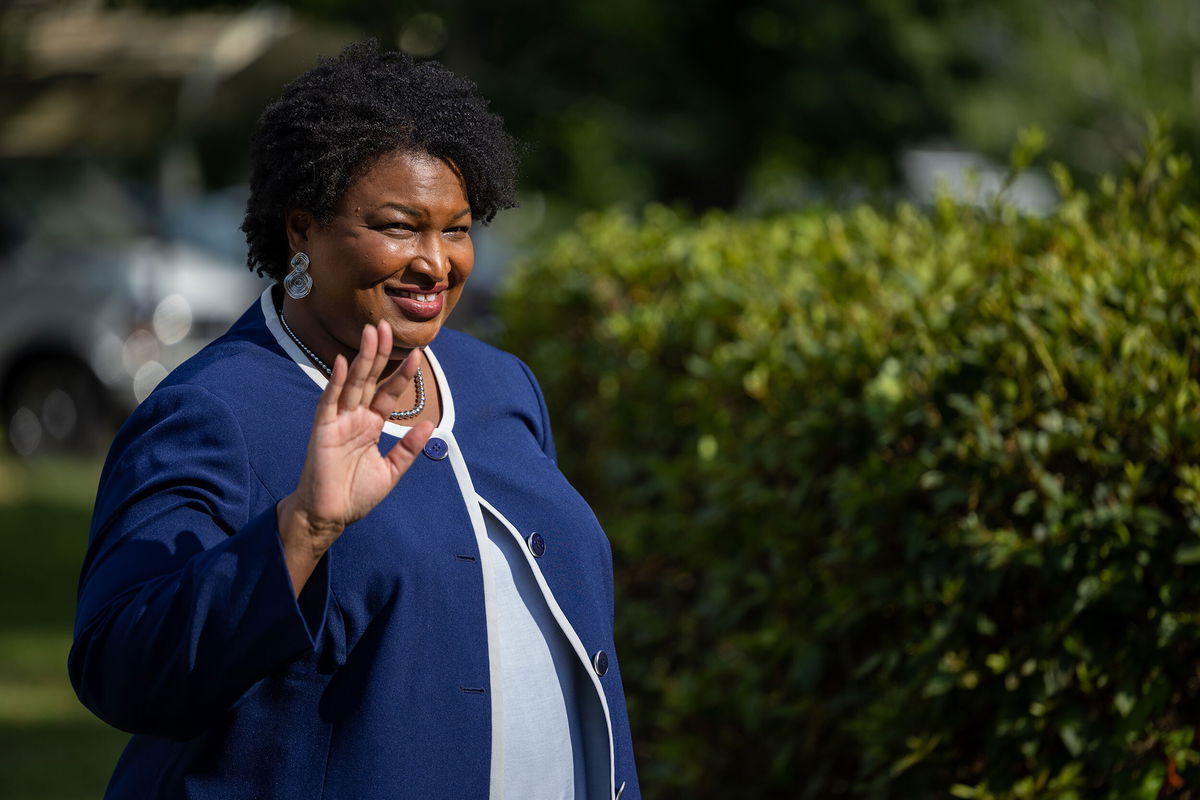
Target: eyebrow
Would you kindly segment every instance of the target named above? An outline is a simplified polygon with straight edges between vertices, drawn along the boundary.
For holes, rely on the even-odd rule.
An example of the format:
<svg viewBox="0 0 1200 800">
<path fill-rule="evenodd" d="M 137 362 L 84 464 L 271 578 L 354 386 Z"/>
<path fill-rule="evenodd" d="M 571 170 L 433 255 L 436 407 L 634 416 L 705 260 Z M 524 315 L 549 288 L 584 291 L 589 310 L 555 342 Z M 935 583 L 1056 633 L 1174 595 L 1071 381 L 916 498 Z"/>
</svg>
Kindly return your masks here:
<svg viewBox="0 0 1200 800">
<path fill-rule="evenodd" d="M 421 210 L 399 203 L 389 202 L 383 204 L 382 208 L 393 208 L 414 217 L 420 218 L 424 218 L 428 215 Z M 472 213 L 470 207 L 468 207 L 451 216 L 451 221 L 457 220 Z"/>
</svg>

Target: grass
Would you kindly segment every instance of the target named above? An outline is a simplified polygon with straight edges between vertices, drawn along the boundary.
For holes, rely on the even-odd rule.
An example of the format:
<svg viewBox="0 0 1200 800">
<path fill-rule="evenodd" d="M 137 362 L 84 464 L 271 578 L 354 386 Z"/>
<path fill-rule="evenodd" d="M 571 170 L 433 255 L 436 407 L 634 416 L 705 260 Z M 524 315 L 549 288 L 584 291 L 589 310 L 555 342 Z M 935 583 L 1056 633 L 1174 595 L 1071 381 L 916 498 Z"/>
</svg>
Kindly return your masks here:
<svg viewBox="0 0 1200 800">
<path fill-rule="evenodd" d="M 90 461 L 45 460 L 28 464 L 0 458 L 0 536 L 6 556 L 0 560 L 0 797 L 16 800 L 88 800 L 100 797 L 127 736 L 94 718 L 76 699 L 66 676 L 66 657 L 70 647 L 78 572 L 86 546 L 88 526 L 100 465 Z"/>
</svg>

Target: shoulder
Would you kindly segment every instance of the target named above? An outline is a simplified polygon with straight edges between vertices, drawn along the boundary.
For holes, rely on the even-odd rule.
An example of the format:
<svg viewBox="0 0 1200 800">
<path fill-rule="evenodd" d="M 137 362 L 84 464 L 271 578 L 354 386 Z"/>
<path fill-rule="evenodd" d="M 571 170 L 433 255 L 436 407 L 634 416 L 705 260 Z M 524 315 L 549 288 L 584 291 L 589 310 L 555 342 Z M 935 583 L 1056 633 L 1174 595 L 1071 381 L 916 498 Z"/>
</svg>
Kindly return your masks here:
<svg viewBox="0 0 1200 800">
<path fill-rule="evenodd" d="M 150 430 L 171 428 L 162 424 L 169 418 L 183 420 L 193 436 L 204 436 L 219 432 L 226 437 L 237 437 L 237 430 L 256 426 L 260 417 L 269 416 L 269 398 L 279 396 L 281 390 L 290 389 L 289 383 L 292 361 L 279 347 L 266 327 L 260 308 L 255 302 L 229 330 L 171 372 L 135 410 L 122 428 L 127 437 L 118 437 L 118 441 Z"/>
<path fill-rule="evenodd" d="M 294 364 L 278 345 L 266 326 L 260 306 L 257 300 L 228 331 L 178 367 L 164 379 L 155 392 L 184 390 L 188 387 L 206 391 L 227 401 L 240 396 L 253 395 L 265 385 L 277 383 L 279 376 Z"/>
<path fill-rule="evenodd" d="M 469 385 L 475 392 L 488 393 L 497 392 L 509 397 L 515 395 L 534 395 L 540 404 L 540 390 L 528 366 L 516 356 L 460 331 L 444 328 L 430 346 L 456 392 Z"/>
<path fill-rule="evenodd" d="M 448 359 L 455 361 L 469 361 L 473 363 L 515 368 L 520 363 L 517 357 L 464 332 L 444 327 L 430 346 L 442 362 Z"/>
<path fill-rule="evenodd" d="M 548 411 L 539 385 L 531 370 L 517 357 L 461 332 L 443 329 L 430 347 L 453 390 L 456 406 L 471 412 L 466 415 L 483 425 L 489 437 L 494 436 L 497 430 L 495 420 L 509 416 L 522 420 L 524 425 L 533 435 L 544 453 L 553 460 L 554 448 Z"/>
</svg>

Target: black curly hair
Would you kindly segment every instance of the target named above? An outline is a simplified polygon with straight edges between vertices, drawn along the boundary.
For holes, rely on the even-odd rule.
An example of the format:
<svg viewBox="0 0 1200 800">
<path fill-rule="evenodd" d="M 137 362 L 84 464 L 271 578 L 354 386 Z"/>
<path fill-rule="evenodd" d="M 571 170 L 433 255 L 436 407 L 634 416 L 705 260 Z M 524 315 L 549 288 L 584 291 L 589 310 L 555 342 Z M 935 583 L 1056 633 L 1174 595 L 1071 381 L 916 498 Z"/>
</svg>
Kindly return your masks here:
<svg viewBox="0 0 1200 800">
<path fill-rule="evenodd" d="M 515 207 L 516 143 L 504 130 L 501 119 L 490 110 L 473 82 L 457 76 L 436 61 L 417 62 L 403 53 L 382 50 L 375 40 L 348 45 L 337 57 L 323 60 L 286 86 L 278 100 L 268 106 L 260 117 L 253 141 L 250 193 L 243 225 L 248 247 L 248 268 L 281 281 L 286 273 L 289 255 L 284 216 L 291 209 L 305 209 L 323 223 L 330 222 L 335 206 L 352 181 L 364 173 L 379 156 L 399 150 L 423 152 L 451 163 L 463 178 L 474 220 L 487 224 L 499 210 Z"/>
</svg>

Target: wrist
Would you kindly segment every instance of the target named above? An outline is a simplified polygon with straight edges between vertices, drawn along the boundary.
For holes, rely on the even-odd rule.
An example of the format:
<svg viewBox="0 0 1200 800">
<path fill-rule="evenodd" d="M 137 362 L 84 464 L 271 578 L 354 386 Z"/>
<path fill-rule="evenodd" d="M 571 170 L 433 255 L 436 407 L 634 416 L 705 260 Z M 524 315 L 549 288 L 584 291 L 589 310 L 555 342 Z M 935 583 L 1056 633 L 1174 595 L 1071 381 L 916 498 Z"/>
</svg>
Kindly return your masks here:
<svg viewBox="0 0 1200 800">
<path fill-rule="evenodd" d="M 276 505 L 278 529 L 286 551 L 290 554 L 307 554 L 315 561 L 319 560 L 345 528 L 343 524 L 319 518 L 311 514 L 300 500 L 295 492 L 278 501 Z"/>
</svg>

